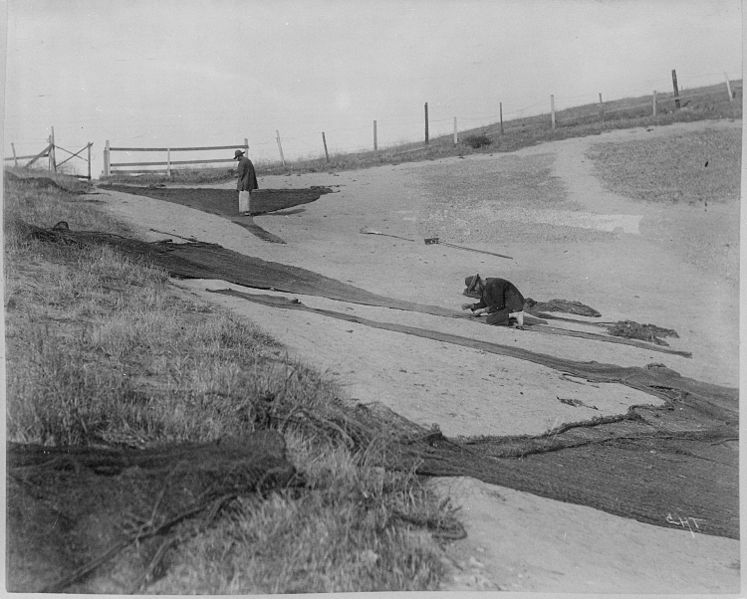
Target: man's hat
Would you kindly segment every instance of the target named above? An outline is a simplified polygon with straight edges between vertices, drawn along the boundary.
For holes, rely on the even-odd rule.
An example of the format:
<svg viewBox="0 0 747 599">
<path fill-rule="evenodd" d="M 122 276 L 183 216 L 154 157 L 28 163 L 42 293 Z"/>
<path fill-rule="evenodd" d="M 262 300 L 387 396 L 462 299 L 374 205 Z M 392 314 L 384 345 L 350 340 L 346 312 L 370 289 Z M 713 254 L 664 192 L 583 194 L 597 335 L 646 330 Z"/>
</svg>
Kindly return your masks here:
<svg viewBox="0 0 747 599">
<path fill-rule="evenodd" d="M 473 276 L 469 276 L 465 278 L 465 285 L 467 288 L 467 292 L 471 292 L 474 291 L 480 278 L 479 273 Z"/>
<path fill-rule="evenodd" d="M 244 153 L 242 150 L 238 150 L 238 148 L 235 152 L 234 158 L 235 160 L 240 158 Z"/>
</svg>

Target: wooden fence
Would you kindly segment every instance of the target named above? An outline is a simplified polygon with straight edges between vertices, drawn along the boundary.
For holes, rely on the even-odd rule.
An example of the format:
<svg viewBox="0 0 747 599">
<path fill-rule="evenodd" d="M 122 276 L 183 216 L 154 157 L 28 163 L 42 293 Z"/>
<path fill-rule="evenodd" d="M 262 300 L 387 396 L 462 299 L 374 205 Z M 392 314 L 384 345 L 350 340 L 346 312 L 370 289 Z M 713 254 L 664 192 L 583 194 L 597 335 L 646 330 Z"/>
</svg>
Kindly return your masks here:
<svg viewBox="0 0 747 599">
<path fill-rule="evenodd" d="M 107 139 L 104 150 L 104 163 L 103 174 L 106 178 L 112 174 L 154 172 L 166 171 L 167 177 L 171 175 L 172 167 L 179 165 L 212 164 L 217 163 L 233 162 L 234 158 L 218 158 L 194 160 L 172 160 L 172 153 L 177 152 L 230 150 L 241 149 L 248 153 L 248 138 L 245 138 L 243 144 L 215 146 L 189 147 L 112 147 Z M 160 152 L 165 154 L 166 161 L 111 162 L 111 152 Z M 156 168 L 137 169 L 131 167 L 164 167 Z"/>
<path fill-rule="evenodd" d="M 599 101 L 595 109 L 593 105 L 569 108 L 563 111 L 571 115 L 572 124 L 579 124 L 583 121 L 590 122 L 596 120 L 603 123 L 608 119 L 616 114 L 657 117 L 657 110 L 663 108 L 668 111 L 686 108 L 691 102 L 706 97 L 716 100 L 715 85 L 699 91 L 695 90 L 682 90 L 678 87 L 676 71 L 672 70 L 671 74 L 673 91 L 669 92 L 658 92 L 654 89 L 649 99 L 634 103 L 624 100 L 603 101 L 602 92 L 598 94 Z M 729 102 L 733 103 L 742 89 L 742 81 L 731 81 L 725 73 L 725 87 L 723 91 Z M 553 130 L 557 127 L 554 95 L 550 95 L 550 125 Z M 587 114 L 580 114 L 585 110 Z"/>
<path fill-rule="evenodd" d="M 49 162 L 49 171 L 57 173 L 59 168 L 74 158 L 86 161 L 87 165 L 87 175 L 74 174 L 75 177 L 91 180 L 91 149 L 93 143 L 89 142 L 76 152 L 74 152 L 56 144 L 54 136 L 54 129 L 52 126 L 48 142 L 44 149 L 35 155 L 17 156 L 15 148 L 15 144 L 11 142 L 12 156 L 3 158 L 5 162 L 12 161 L 15 167 L 22 166 L 25 168 L 31 168 L 40 158 L 48 158 Z M 65 152 L 70 155 L 60 162 L 57 162 L 57 149 Z M 80 156 L 85 150 L 87 153 L 86 157 Z M 19 161 L 25 161 L 28 160 L 25 164 L 19 165 Z"/>
<path fill-rule="evenodd" d="M 496 120 L 488 115 L 460 117 L 459 123 L 456 116 L 433 119 L 426 101 L 423 107 L 424 134 L 416 148 L 406 144 L 395 150 L 397 155 L 419 152 L 435 142 L 431 125 L 435 123 L 440 130 L 438 137 L 445 137 L 443 123 L 449 122 L 450 142 L 457 147 L 461 135 L 481 130 L 484 134 L 503 135 L 507 131 L 530 124 L 553 130 L 571 126 L 612 123 L 617 120 L 652 117 L 656 120 L 662 114 L 704 105 L 741 104 L 743 80 L 732 80 L 725 72 L 723 82 L 693 89 L 683 89 L 679 87 L 675 69 L 671 73 L 671 91 L 653 91 L 651 95 L 613 100 L 605 99 L 600 91 L 596 94 L 597 102 L 557 109 L 559 96 L 552 94 L 541 103 L 514 109 L 514 116 L 504 124 L 504 101 L 496 101 Z M 170 177 L 173 168 L 185 165 L 204 165 L 234 162 L 232 157 L 184 160 L 173 160 L 173 152 L 228 152 L 237 148 L 249 151 L 248 139 L 244 138 L 243 144 L 193 147 L 112 147 L 107 139 L 103 154 L 103 176 L 107 177 L 113 174 L 159 173 L 164 172 Z M 53 127 L 47 146 L 36 155 L 16 156 L 15 144 L 11 144 L 13 156 L 4 158 L 6 162 L 12 160 L 16 166 L 30 166 L 42 158 L 49 158 L 49 170 L 56 172 L 58 168 L 74 158 L 86 160 L 81 154 L 87 150 L 88 174 L 84 177 L 91 178 L 91 142 L 75 153 L 55 144 Z M 150 161 L 112 162 L 112 152 L 128 153 L 161 152 L 165 159 Z M 285 166 L 286 162 L 279 130 L 275 130 L 275 142 L 254 141 L 257 146 L 276 143 L 281 163 Z M 373 152 L 381 150 L 380 120 L 373 120 Z M 321 131 L 321 141 L 326 161 L 330 163 L 329 131 Z M 491 125 L 465 127 L 464 121 L 473 121 L 477 118 L 494 121 Z M 58 164 L 56 154 L 59 149 L 71 155 Z M 531 109 L 535 116 L 518 116 Z M 537 107 L 545 105 L 545 109 L 537 112 Z M 566 99 L 572 101 L 579 97 Z"/>
</svg>

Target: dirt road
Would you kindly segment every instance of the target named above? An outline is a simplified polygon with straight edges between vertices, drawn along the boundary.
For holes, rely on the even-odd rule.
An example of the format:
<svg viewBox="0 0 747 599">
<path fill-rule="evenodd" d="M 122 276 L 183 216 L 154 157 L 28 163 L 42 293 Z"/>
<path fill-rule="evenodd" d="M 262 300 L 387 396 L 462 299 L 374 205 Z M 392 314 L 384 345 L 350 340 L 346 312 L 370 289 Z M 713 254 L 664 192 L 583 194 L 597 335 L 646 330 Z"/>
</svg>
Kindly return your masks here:
<svg viewBox="0 0 747 599">
<path fill-rule="evenodd" d="M 599 310 L 606 321 L 630 319 L 678 330 L 672 347 L 692 351 L 692 359 L 621 345 L 486 326 L 481 323 L 349 304 L 313 297 L 298 297 L 309 306 L 333 308 L 377 320 L 420 326 L 565 357 L 634 366 L 656 362 L 699 380 L 732 386 L 738 384 L 738 283 L 711 267 L 720 261 L 716 254 L 694 263 L 682 247 L 692 241 L 679 232 L 696 229 L 738 246 L 726 224 L 738 217 L 738 203 L 713 204 L 707 213 L 699 207 L 653 205 L 611 193 L 596 178 L 586 152 L 595 143 L 672 135 L 688 131 L 741 127 L 741 122 L 679 124 L 658 129 L 614 131 L 598 137 L 558 141 L 508 154 L 484 155 L 347 172 L 263 177 L 259 186 L 277 188 L 339 185 L 338 191 L 313 203 L 255 218 L 256 224 L 285 241 L 285 245 L 267 243 L 224 218 L 148 198 L 107 191 L 107 209 L 140 228 L 144 239 L 164 239 L 154 229 L 214 243 L 261 258 L 302 267 L 386 296 L 458 309 L 465 276 L 476 273 L 512 279 L 526 295 L 541 300 L 556 298 L 578 300 Z M 445 435 L 539 434 L 563 423 L 622 413 L 631 405 L 658 401 L 620 384 L 590 384 L 536 364 L 300 312 L 290 312 L 204 291 L 230 287 L 222 281 L 180 281 L 185 288 L 253 319 L 288 348 L 289 354 L 328 373 L 350 398 L 364 402 L 379 401 L 419 424 L 437 423 Z M 583 592 L 737 592 L 739 583 L 739 541 L 695 534 L 681 525 L 666 528 L 637 523 L 591 509 L 534 497 L 470 480 L 450 479 L 434 483 L 458 498 L 470 537 L 449 547 L 453 573 L 445 588 Z M 439 236 L 442 240 L 515 257 L 508 260 L 440 245 L 424 245 L 423 238 Z M 415 241 L 360 233 L 362 227 Z M 578 399 L 577 408 L 559 398 Z"/>
</svg>

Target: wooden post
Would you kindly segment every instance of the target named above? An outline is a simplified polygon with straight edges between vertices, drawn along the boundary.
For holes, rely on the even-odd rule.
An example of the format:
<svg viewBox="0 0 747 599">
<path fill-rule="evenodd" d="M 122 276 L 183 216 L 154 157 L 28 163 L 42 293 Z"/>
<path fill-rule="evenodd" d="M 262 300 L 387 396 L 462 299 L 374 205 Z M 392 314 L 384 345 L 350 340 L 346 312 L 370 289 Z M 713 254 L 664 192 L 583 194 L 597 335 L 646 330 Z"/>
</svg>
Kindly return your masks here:
<svg viewBox="0 0 747 599">
<path fill-rule="evenodd" d="M 730 84 L 730 81 L 727 73 L 724 73 L 726 83 L 727 91 L 729 97 L 729 101 L 733 103 L 733 97 Z"/>
<path fill-rule="evenodd" d="M 457 121 L 457 117 L 454 117 L 453 139 L 453 141 L 455 147 L 458 143 L 458 134 Z"/>
<path fill-rule="evenodd" d="M 598 95 L 599 99 L 599 109 L 600 121 L 604 123 L 604 108 L 602 94 L 600 91 Z"/>
<path fill-rule="evenodd" d="M 676 70 L 672 69 L 672 80 L 673 88 L 675 103 L 675 108 L 678 109 L 680 108 L 679 90 L 678 89 Z"/>
<path fill-rule="evenodd" d="M 428 145 L 429 143 L 429 129 L 428 108 L 428 104 L 429 103 L 425 102 L 424 109 L 425 131 L 425 144 Z"/>
<path fill-rule="evenodd" d="M 106 177 L 110 176 L 110 141 L 107 139 L 105 142 L 104 154 L 103 159 L 104 157 L 104 176 Z"/>
<path fill-rule="evenodd" d="M 326 139 L 325 132 L 322 132 L 322 137 L 324 148 L 325 155 L 326 159 L 326 162 L 329 162 L 329 157 L 327 144 Z"/>
<path fill-rule="evenodd" d="M 90 182 L 91 179 L 91 150 L 92 142 L 89 142 L 87 146 L 87 177 Z"/>
<path fill-rule="evenodd" d="M 14 166 L 16 167 L 18 166 L 18 162 L 15 148 L 14 143 L 11 143 L 12 150 L 13 154 Z"/>
<path fill-rule="evenodd" d="M 656 90 L 653 90 L 652 101 L 652 116 L 656 117 L 657 111 L 657 94 Z"/>
<path fill-rule="evenodd" d="M 171 178 L 171 167 L 170 152 L 170 148 L 167 148 L 167 177 Z"/>
<path fill-rule="evenodd" d="M 500 134 L 502 135 L 504 134 L 503 119 L 502 106 L 502 102 L 499 102 L 500 123 Z"/>
<path fill-rule="evenodd" d="M 50 129 L 50 134 L 49 141 L 50 145 L 49 156 L 49 165 L 50 171 L 57 172 L 57 169 L 55 153 L 55 143 L 54 130 L 53 125 Z"/>
<path fill-rule="evenodd" d="M 377 136 L 377 121 L 373 119 L 373 143 L 374 151 L 378 151 Z"/>
<path fill-rule="evenodd" d="M 556 127 L 555 111 L 554 96 L 552 93 L 550 97 L 551 107 L 551 126 L 554 131 Z"/>
<path fill-rule="evenodd" d="M 279 150 L 281 161 L 284 168 L 286 165 L 282 148 L 281 140 L 279 132 L 279 130 L 276 130 L 276 139 Z"/>
<path fill-rule="evenodd" d="M 244 144 L 243 148 L 247 156 L 248 156 L 249 145 L 248 142 L 248 138 L 244 138 Z"/>
</svg>

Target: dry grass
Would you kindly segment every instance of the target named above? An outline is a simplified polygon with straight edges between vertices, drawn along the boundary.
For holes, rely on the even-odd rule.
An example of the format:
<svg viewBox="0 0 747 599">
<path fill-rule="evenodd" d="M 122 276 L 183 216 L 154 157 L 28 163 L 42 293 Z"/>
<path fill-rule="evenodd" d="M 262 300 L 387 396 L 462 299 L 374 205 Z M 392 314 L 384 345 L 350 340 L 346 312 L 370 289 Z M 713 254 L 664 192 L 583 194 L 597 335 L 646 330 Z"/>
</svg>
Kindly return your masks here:
<svg viewBox="0 0 747 599">
<path fill-rule="evenodd" d="M 172 549 L 167 556 L 166 575 L 149 590 L 172 593 L 235 593 L 436 589 L 442 570 L 438 545 L 423 529 L 404 522 L 397 514 L 446 521 L 453 518 L 451 508 L 429 495 L 413 473 L 385 471 L 378 466 L 381 447 L 375 442 L 353 447 L 345 437 L 324 431 L 325 425 L 347 413 L 333 385 L 318 373 L 288 359 L 282 347 L 251 323 L 198 301 L 170 285 L 165 272 L 128 260 L 107 248 L 93 250 L 23 239 L 12 225 L 16 218 L 47 227 L 63 219 L 75 228 L 128 232 L 97 211 L 89 196 L 71 194 L 56 187 L 36 187 L 19 181 L 6 186 L 6 222 L 7 440 L 43 444 L 121 445 L 144 447 L 179 441 L 206 441 L 266 428 L 280 429 L 287 439 L 290 459 L 306 478 L 308 488 L 284 491 L 268 498 L 249 497 L 236 502 L 210 529 Z M 300 411 L 312 414 L 319 427 L 297 424 L 292 416 Z M 23 539 L 10 539 L 10 551 Z"/>
<path fill-rule="evenodd" d="M 612 191 L 642 200 L 696 204 L 734 201 L 739 197 L 741 181 L 741 130 L 736 129 L 723 131 L 708 129 L 699 132 L 639 141 L 595 144 L 588 153 L 595 164 L 595 173 Z"/>
<path fill-rule="evenodd" d="M 303 454 L 307 473 L 318 487 L 293 498 L 286 492 L 263 500 L 253 497 L 242 499 L 239 507 L 202 537 L 187 543 L 180 549 L 179 566 L 152 589 L 157 592 L 242 594 L 248 592 L 275 593 L 375 591 L 384 589 L 417 590 L 436 588 L 440 573 L 433 560 L 433 542 L 427 534 L 401 525 L 395 512 L 434 514 L 442 510 L 413 477 L 407 477 L 367 464 L 343 449 L 322 453 L 299 435 L 287 435 L 291 452 L 298 459 Z"/>
</svg>

